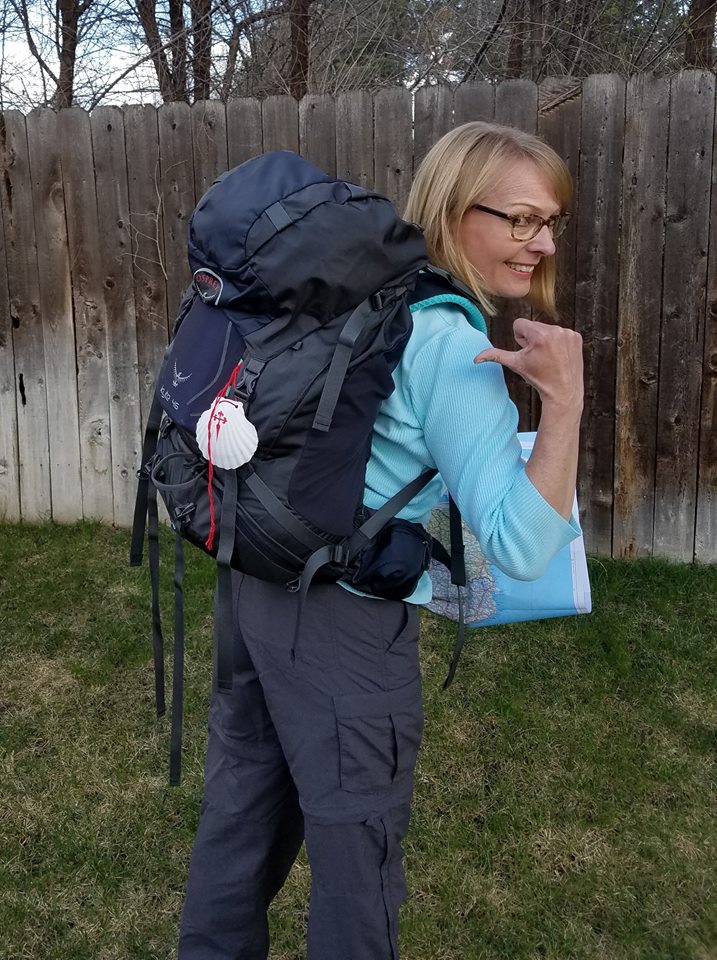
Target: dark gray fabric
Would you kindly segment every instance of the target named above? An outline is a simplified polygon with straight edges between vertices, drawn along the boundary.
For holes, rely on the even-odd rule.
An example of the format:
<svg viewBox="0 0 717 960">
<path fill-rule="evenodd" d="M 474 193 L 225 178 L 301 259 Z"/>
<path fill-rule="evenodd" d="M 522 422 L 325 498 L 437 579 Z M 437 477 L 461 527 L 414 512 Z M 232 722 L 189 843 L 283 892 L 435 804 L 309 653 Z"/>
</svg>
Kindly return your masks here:
<svg viewBox="0 0 717 960">
<path fill-rule="evenodd" d="M 180 935 L 179 960 L 266 960 L 269 950 L 266 908 L 284 881 L 305 836 L 312 877 L 308 927 L 308 960 L 398 960 L 398 909 L 406 894 L 401 843 L 408 827 L 414 769 L 423 725 L 416 608 L 401 601 L 380 601 L 356 596 L 335 585 L 313 585 L 304 604 L 295 661 L 291 654 L 299 598 L 282 587 L 235 574 L 237 631 L 232 692 L 213 695 L 201 817 L 191 864 Z"/>
</svg>

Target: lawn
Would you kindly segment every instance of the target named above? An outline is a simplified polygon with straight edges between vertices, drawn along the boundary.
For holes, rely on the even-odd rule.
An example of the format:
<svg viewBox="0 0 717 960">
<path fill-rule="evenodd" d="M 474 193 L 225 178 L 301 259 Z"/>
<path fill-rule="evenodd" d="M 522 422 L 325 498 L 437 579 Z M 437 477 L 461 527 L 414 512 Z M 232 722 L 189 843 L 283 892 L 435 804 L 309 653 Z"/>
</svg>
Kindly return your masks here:
<svg viewBox="0 0 717 960">
<path fill-rule="evenodd" d="M 595 613 L 588 616 L 472 631 L 455 682 L 446 693 L 441 688 L 453 644 L 454 626 L 425 614 L 422 639 L 427 719 L 406 861 L 411 895 L 402 915 L 402 960 L 569 960 L 714 960 L 717 956 L 717 568 L 590 560 Z M 0 525 L 0 954 L 6 960 L 163 960 L 172 957 L 185 874 L 199 806 L 210 670 L 212 563 L 197 551 L 187 549 L 187 675 L 184 780 L 179 789 L 167 786 L 168 721 L 154 718 L 147 571 L 127 567 L 128 535 L 95 524 L 68 527 Z M 273 960 L 301 960 L 309 868 L 302 857 L 273 909 Z M 171 541 L 163 542 L 165 610 L 171 615 Z"/>
</svg>

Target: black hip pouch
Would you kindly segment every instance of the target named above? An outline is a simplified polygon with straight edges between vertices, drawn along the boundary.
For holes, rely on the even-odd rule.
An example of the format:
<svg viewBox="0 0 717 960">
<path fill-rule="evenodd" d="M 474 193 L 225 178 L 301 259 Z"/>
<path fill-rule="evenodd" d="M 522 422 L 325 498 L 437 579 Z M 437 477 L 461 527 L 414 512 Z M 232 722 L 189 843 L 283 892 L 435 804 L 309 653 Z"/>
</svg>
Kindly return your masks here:
<svg viewBox="0 0 717 960">
<path fill-rule="evenodd" d="M 384 527 L 371 544 L 364 549 L 357 559 L 357 565 L 352 575 L 341 578 L 359 591 L 386 599 L 403 600 L 413 593 L 422 575 L 430 566 L 432 538 L 420 524 L 395 517 Z"/>
</svg>

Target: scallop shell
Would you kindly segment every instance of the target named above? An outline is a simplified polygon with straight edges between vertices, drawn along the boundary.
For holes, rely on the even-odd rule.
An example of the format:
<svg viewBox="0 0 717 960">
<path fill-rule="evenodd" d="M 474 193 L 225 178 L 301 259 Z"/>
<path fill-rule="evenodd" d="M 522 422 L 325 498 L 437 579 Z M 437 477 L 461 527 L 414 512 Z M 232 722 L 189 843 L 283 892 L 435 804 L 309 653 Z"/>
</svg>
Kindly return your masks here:
<svg viewBox="0 0 717 960">
<path fill-rule="evenodd" d="M 209 432 L 211 428 L 211 461 L 215 466 L 225 469 L 237 468 L 250 460 L 258 446 L 258 437 L 256 429 L 246 417 L 243 406 L 240 402 L 222 397 L 200 416 L 196 429 L 196 439 L 203 456 L 209 460 Z"/>
</svg>

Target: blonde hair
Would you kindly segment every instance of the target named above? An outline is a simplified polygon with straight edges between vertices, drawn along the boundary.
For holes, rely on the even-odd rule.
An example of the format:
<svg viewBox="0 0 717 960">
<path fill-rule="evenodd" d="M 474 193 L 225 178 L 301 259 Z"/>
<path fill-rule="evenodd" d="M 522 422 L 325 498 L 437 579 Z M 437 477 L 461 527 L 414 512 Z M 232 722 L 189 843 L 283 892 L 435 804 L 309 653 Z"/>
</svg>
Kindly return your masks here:
<svg viewBox="0 0 717 960">
<path fill-rule="evenodd" d="M 562 210 L 566 209 L 572 196 L 572 178 L 563 160 L 544 141 L 519 129 L 481 121 L 474 121 L 459 126 L 445 135 L 433 146 L 419 166 L 412 185 L 405 213 L 405 218 L 417 223 L 424 229 L 430 261 L 449 271 L 471 288 L 489 316 L 496 313 L 484 280 L 466 258 L 456 238 L 456 227 L 470 208 L 488 195 L 504 177 L 508 165 L 528 159 L 549 179 Z M 555 293 L 556 268 L 554 257 L 543 257 L 536 267 L 527 300 L 532 306 L 552 317 L 556 316 Z"/>
</svg>

